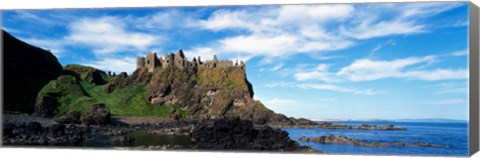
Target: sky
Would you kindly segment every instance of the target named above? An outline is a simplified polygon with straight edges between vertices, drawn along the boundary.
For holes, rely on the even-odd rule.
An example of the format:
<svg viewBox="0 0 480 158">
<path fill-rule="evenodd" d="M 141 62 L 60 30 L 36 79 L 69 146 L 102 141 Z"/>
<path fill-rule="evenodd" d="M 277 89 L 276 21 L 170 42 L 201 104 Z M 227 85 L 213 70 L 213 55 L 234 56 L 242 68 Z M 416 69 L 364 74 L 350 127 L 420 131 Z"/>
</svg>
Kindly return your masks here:
<svg viewBox="0 0 480 158">
<path fill-rule="evenodd" d="M 259 100 L 274 111 L 288 116 L 308 118 L 353 119 L 361 120 L 370 119 L 412 119 L 435 118 L 468 120 L 468 2 L 430 2 L 428 3 L 386 3 L 303 5 L 226 6 L 196 7 L 131 8 L 47 10 L 10 10 L 1 12 L 1 28 L 27 43 L 49 50 L 57 57 L 62 65 L 71 64 L 79 64 L 91 66 L 107 71 L 132 73 L 135 69 L 136 58 L 152 51 L 160 55 L 176 52 L 181 48 L 189 60 L 199 55 L 204 60 L 212 59 L 215 53 L 219 59 L 242 60 L 246 63 L 247 78 L 253 85 L 255 94 L 254 99 Z"/>
</svg>

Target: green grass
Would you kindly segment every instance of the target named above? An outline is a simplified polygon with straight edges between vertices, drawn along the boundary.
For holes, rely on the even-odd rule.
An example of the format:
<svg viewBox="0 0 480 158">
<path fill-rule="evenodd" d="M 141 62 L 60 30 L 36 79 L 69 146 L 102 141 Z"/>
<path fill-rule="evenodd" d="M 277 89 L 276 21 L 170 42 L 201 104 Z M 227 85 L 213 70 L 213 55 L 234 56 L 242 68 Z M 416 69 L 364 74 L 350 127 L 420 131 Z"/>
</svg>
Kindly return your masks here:
<svg viewBox="0 0 480 158">
<path fill-rule="evenodd" d="M 104 92 L 103 87 L 105 85 L 94 85 L 82 80 L 75 84 L 75 78 L 70 76 L 66 76 L 48 84 L 42 91 L 43 93 L 50 92 L 56 92 L 61 91 L 64 95 L 59 100 L 60 106 L 58 109 L 61 114 L 70 111 L 83 111 L 95 103 L 103 103 L 110 108 L 112 114 L 119 116 L 150 116 L 169 117 L 174 110 L 178 111 L 183 117 L 187 116 L 187 111 L 181 109 L 174 105 L 166 105 L 162 106 L 158 105 L 153 105 L 143 98 L 146 87 L 145 85 L 129 85 L 121 89 L 117 89 L 111 93 L 108 94 Z"/>
</svg>

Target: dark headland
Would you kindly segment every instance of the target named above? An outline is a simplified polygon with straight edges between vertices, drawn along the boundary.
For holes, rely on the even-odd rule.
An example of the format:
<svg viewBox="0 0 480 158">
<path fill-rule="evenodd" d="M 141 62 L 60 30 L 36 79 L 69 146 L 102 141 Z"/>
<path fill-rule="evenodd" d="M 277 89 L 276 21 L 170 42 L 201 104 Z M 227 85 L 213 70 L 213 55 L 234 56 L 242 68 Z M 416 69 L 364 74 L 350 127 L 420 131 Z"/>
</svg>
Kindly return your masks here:
<svg viewBox="0 0 480 158">
<path fill-rule="evenodd" d="M 169 53 L 160 57 L 155 53 L 150 53 L 137 59 L 137 68 L 130 76 L 124 72 L 117 74 L 82 65 L 67 65 L 62 67 L 54 55 L 50 52 L 28 44 L 17 39 L 6 32 L 2 31 L 2 43 L 4 55 L 4 77 L 3 130 L 2 145 L 35 145 L 88 146 L 95 140 L 106 138 L 111 141 L 102 147 L 124 146 L 129 147 L 136 140 L 127 133 L 142 131 L 150 134 L 169 135 L 182 135 L 190 137 L 189 145 L 146 146 L 138 148 L 147 149 L 185 149 L 278 151 L 299 152 L 315 152 L 313 149 L 300 145 L 288 137 L 288 133 L 279 129 L 284 127 L 301 128 L 325 128 L 363 130 L 405 130 L 404 128 L 391 126 L 352 126 L 327 123 L 318 123 L 305 119 L 288 117 L 266 108 L 260 101 L 252 99 L 254 94 L 251 83 L 247 80 L 245 64 L 241 61 L 218 60 L 216 56 L 211 60 L 204 61 L 197 57 L 190 61 L 185 58 L 184 52 L 180 50 L 175 54 Z"/>
</svg>

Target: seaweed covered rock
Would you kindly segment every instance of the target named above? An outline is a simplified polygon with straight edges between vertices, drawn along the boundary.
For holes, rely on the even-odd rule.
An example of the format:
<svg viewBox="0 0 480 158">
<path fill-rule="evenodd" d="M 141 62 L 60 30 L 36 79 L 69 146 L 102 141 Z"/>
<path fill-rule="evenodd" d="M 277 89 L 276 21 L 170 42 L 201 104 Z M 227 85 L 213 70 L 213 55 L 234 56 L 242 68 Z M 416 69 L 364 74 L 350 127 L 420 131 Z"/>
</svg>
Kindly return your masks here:
<svg viewBox="0 0 480 158">
<path fill-rule="evenodd" d="M 105 104 L 99 103 L 93 105 L 83 113 L 82 114 L 80 118 L 80 120 L 83 124 L 92 125 L 103 125 L 110 124 L 111 122 L 111 114 L 109 109 Z"/>
</svg>

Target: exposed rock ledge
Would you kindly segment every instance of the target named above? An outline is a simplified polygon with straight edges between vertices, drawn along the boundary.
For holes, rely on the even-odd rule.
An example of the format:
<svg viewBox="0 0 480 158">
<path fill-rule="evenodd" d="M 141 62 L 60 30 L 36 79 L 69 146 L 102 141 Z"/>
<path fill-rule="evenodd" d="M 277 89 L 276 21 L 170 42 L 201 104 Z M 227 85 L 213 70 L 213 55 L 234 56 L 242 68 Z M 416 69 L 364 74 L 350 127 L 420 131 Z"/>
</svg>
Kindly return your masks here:
<svg viewBox="0 0 480 158">
<path fill-rule="evenodd" d="M 369 143 L 367 142 L 356 140 L 351 139 L 344 136 L 340 136 L 336 137 L 336 136 L 331 135 L 329 136 L 322 136 L 315 138 L 309 138 L 305 136 L 303 136 L 298 140 L 305 142 L 312 142 L 330 144 L 349 144 L 357 146 L 380 147 L 388 147 L 384 144 L 383 144 L 376 142 Z"/>
<path fill-rule="evenodd" d="M 338 129 L 342 129 L 361 130 L 406 130 L 406 128 L 401 127 L 397 127 L 393 125 L 382 126 L 372 125 L 368 125 L 364 124 L 360 126 L 344 125 L 331 123 L 329 122 L 323 122 L 321 123 L 307 123 L 287 124 L 271 124 L 268 126 L 275 128 L 319 128 Z M 302 119 L 297 119 L 300 120 Z"/>
<path fill-rule="evenodd" d="M 335 136 L 332 135 L 328 136 L 322 136 L 314 138 L 309 138 L 305 136 L 303 136 L 298 140 L 305 142 L 312 142 L 328 144 L 349 144 L 357 146 L 377 147 L 387 148 L 391 146 L 391 145 L 400 146 L 412 146 L 422 147 L 443 148 L 448 148 L 448 146 L 444 145 L 427 143 L 425 142 L 414 142 L 410 143 L 404 142 L 382 143 L 378 142 L 371 142 L 371 143 L 363 141 L 351 139 L 345 136 Z"/>
</svg>

